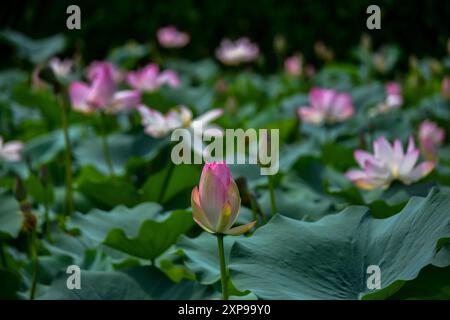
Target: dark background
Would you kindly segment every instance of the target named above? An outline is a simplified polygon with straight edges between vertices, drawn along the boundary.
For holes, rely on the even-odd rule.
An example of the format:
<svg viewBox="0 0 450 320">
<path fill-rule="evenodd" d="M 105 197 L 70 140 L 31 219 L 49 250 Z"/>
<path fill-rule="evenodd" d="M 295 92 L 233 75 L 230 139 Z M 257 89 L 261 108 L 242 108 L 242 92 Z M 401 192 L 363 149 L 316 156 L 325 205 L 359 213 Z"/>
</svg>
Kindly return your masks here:
<svg viewBox="0 0 450 320">
<path fill-rule="evenodd" d="M 386 43 L 395 43 L 402 49 L 404 59 L 411 54 L 421 57 L 430 55 L 440 57 L 445 54 L 447 40 L 450 35 L 450 1 L 429 1 L 424 0 L 396 1 L 392 0 L 380 1 L 365 0 L 357 1 L 321 1 L 317 0 L 299 1 L 262 0 L 258 1 L 238 0 L 218 1 L 171 0 L 157 1 L 118 0 L 101 1 L 83 0 L 79 1 L 49 0 L 11 1 L 2 1 L 0 8 L 0 28 L 9 28 L 20 31 L 33 38 L 43 37 L 59 33 L 65 33 L 69 40 L 68 54 L 75 48 L 81 50 L 86 60 L 104 58 L 112 47 L 121 45 L 130 40 L 145 42 L 155 39 L 155 33 L 158 28 L 171 23 L 190 33 L 193 41 L 182 51 L 183 56 L 190 58 L 200 58 L 212 54 L 222 38 L 227 36 L 233 38 L 246 35 L 259 44 L 266 56 L 269 66 L 273 60 L 273 39 L 279 33 L 287 38 L 287 54 L 300 50 L 309 58 L 313 57 L 314 43 L 319 40 L 323 41 L 335 51 L 337 57 L 344 60 L 350 58 L 349 51 L 358 44 L 362 33 L 368 33 L 373 38 L 375 46 Z M 78 31 L 67 31 L 66 26 L 66 7 L 71 4 L 80 5 L 82 30 Z M 366 7 L 374 3 L 381 7 L 382 17 L 381 30 L 367 30 L 366 25 Z M 1 55 L 7 62 L 8 49 L 2 47 Z"/>
</svg>

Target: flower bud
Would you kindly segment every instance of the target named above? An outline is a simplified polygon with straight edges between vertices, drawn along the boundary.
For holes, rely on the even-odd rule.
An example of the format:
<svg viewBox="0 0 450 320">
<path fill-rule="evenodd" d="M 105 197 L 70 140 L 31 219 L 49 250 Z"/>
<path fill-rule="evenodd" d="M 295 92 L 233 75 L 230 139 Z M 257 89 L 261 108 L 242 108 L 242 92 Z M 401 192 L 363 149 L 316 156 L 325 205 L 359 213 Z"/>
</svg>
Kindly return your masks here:
<svg viewBox="0 0 450 320">
<path fill-rule="evenodd" d="M 199 187 L 195 187 L 192 192 L 191 202 L 192 206 L 194 220 L 206 231 L 215 234 L 241 235 L 253 227 L 256 221 L 250 223 L 245 225 L 232 228 L 239 214 L 241 200 L 237 186 L 231 176 L 228 166 L 224 163 L 207 163 L 204 167 L 201 175 Z"/>
</svg>

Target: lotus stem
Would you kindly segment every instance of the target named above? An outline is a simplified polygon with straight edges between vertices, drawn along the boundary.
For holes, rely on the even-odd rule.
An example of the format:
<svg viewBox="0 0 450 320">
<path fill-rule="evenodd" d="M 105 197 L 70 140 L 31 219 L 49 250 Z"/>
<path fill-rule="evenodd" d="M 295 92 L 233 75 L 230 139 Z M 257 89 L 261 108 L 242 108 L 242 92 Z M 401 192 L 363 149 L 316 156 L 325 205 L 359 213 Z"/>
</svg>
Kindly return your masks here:
<svg viewBox="0 0 450 320">
<path fill-rule="evenodd" d="M 222 288 L 222 292 L 223 300 L 228 300 L 229 296 L 228 289 L 228 273 L 227 271 L 225 257 L 223 240 L 224 236 L 223 234 L 217 234 L 218 246 L 218 251 L 220 263 L 221 282 Z"/>
<path fill-rule="evenodd" d="M 106 163 L 107 164 L 110 176 L 115 177 L 115 175 L 112 161 L 108 142 L 107 121 L 105 113 L 101 112 L 100 111 L 101 123 L 101 127 L 102 125 L 101 132 L 101 136 L 103 152 Z"/>
<path fill-rule="evenodd" d="M 70 216 L 74 210 L 73 191 L 73 187 L 72 180 L 73 182 L 72 169 L 72 152 L 70 139 L 69 132 L 69 107 L 66 101 L 65 97 L 61 96 L 60 101 L 62 108 L 62 120 L 64 137 L 65 149 L 65 189 L 65 211 L 66 215 Z"/>
</svg>

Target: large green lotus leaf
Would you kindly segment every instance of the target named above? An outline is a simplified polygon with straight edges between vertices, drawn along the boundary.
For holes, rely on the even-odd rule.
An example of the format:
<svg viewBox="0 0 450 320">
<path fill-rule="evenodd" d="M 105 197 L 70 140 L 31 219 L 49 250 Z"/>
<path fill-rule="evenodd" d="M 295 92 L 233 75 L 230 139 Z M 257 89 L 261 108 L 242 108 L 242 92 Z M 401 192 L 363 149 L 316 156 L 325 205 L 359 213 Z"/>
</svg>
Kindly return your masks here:
<svg viewBox="0 0 450 320">
<path fill-rule="evenodd" d="M 390 299 L 403 300 L 407 299 L 422 300 L 450 300 L 450 267 L 440 268 L 431 265 L 422 269 L 416 279 L 406 282 L 395 294 L 390 297 Z"/>
<path fill-rule="evenodd" d="M 143 203 L 131 209 L 120 206 L 109 212 L 95 209 L 84 215 L 79 213 L 74 214 L 69 224 L 69 227 L 79 229 L 83 237 L 88 238 L 92 244 L 98 244 L 102 243 L 110 247 L 136 257 L 153 260 L 175 243 L 179 236 L 190 229 L 193 225 L 192 215 L 188 211 L 179 210 L 164 214 L 159 214 L 161 207 L 154 203 Z"/>
<path fill-rule="evenodd" d="M 439 250 L 434 258 L 433 263 L 434 266 L 441 267 L 445 267 L 450 266 L 450 239 L 443 239 L 446 240 L 445 242 Z"/>
<path fill-rule="evenodd" d="M 123 174 L 126 168 L 126 165 L 129 159 L 139 157 L 149 160 L 155 156 L 164 142 L 163 140 L 159 140 L 153 139 L 148 136 L 143 134 L 136 135 L 118 134 L 120 133 L 108 136 L 107 140 L 113 168 L 116 174 Z M 74 150 L 75 156 L 78 162 L 82 165 L 91 165 L 104 174 L 108 174 L 109 172 L 107 162 L 104 156 L 102 140 L 100 137 L 91 137 L 93 138 L 83 140 Z"/>
<path fill-rule="evenodd" d="M 140 44 L 134 42 L 130 42 L 122 46 L 114 48 L 109 54 L 107 59 L 113 63 L 122 67 L 131 69 L 136 66 L 137 61 L 142 58 L 150 52 L 150 48 L 148 45 Z"/>
<path fill-rule="evenodd" d="M 181 75 L 188 75 L 195 80 L 206 81 L 212 78 L 217 75 L 219 69 L 217 65 L 214 60 L 208 58 L 194 62 L 187 60 L 180 59 L 176 59 L 169 60 L 165 62 L 165 66 L 170 69 L 177 71 Z"/>
<path fill-rule="evenodd" d="M 339 204 L 333 203 L 332 198 L 318 192 L 313 189 L 305 183 L 295 182 L 296 183 L 291 182 L 287 183 L 282 183 L 280 187 L 275 192 L 277 212 L 292 218 L 302 220 L 317 220 L 321 218 L 325 215 L 333 212 L 334 206 Z M 271 210 L 270 192 L 266 190 L 259 199 L 259 203 L 262 209 L 266 214 L 270 214 Z"/>
<path fill-rule="evenodd" d="M 266 226 L 259 228 L 251 238 L 238 241 L 232 249 L 230 269 L 234 284 L 241 290 L 250 290 L 260 298 L 267 299 L 359 299 L 372 292 L 367 288 L 367 268 L 371 265 L 378 265 L 381 270 L 381 286 L 384 290 L 400 280 L 410 280 L 416 278 L 421 269 L 432 262 L 439 239 L 450 236 L 450 217 L 448 210 L 450 203 L 450 193 L 434 189 L 426 198 L 413 197 L 402 211 L 396 215 L 385 219 L 373 219 L 367 207 L 357 206 L 350 207 L 338 214 L 328 216 L 314 223 L 294 220 L 283 216 L 275 216 Z"/>
<path fill-rule="evenodd" d="M 15 272 L 2 268 L 0 268 L 0 300 L 13 299 L 17 299 L 17 291 L 19 290 L 21 283 L 21 278 L 19 274 Z"/>
<path fill-rule="evenodd" d="M 150 176 L 142 187 L 142 198 L 148 201 L 155 201 L 163 203 L 170 207 L 174 207 L 175 201 L 178 195 L 179 201 L 176 203 L 181 203 L 185 205 L 190 202 L 191 191 L 198 183 L 201 171 L 201 167 L 197 165 L 197 166 L 185 164 L 175 165 L 169 164 L 162 170 Z M 173 166 L 171 175 L 164 190 L 162 190 L 165 181 L 168 176 L 171 165 Z M 162 199 L 159 199 L 161 195 L 161 191 L 163 191 L 163 195 Z"/>
<path fill-rule="evenodd" d="M 23 219 L 18 202 L 16 201 L 14 197 L 4 194 L 0 194 L 0 240 L 3 233 L 10 236 L 14 238 L 19 234 L 23 221 Z"/>
<path fill-rule="evenodd" d="M 22 58 L 26 59 L 35 64 L 43 62 L 52 56 L 58 53 L 64 49 L 65 45 L 65 38 L 60 34 L 54 35 L 50 37 L 36 40 L 27 37 L 23 34 L 19 32 L 7 29 L 1 32 L 0 36 L 5 39 L 10 43 L 15 46 L 17 50 L 17 54 Z"/>
<path fill-rule="evenodd" d="M 189 238 L 185 236 L 182 236 L 176 246 L 183 251 L 185 258 L 185 264 L 188 269 L 195 273 L 199 282 L 203 284 L 211 284 L 216 282 L 220 279 L 218 249 L 216 236 L 207 233 L 203 233 L 195 238 Z M 228 260 L 229 254 L 232 246 L 236 240 L 236 237 L 230 237 L 224 237 L 224 247 L 226 260 Z"/>
<path fill-rule="evenodd" d="M 90 201 L 92 202 L 93 207 L 108 208 L 108 209 L 122 204 L 130 207 L 139 203 L 140 198 L 138 193 L 131 182 L 123 178 L 115 177 L 108 177 L 101 174 L 92 167 L 86 166 L 82 170 L 76 181 L 77 187 L 77 191 L 86 197 Z"/>
<path fill-rule="evenodd" d="M 111 271 L 107 272 L 91 271 L 81 270 L 81 290 L 69 290 L 67 286 L 68 274 L 63 275 L 55 280 L 45 294 L 39 297 L 40 300 L 139 300 L 150 299 L 149 295 L 145 293 L 137 282 L 127 275 L 121 272 L 115 272 Z"/>
<path fill-rule="evenodd" d="M 218 294 L 212 290 L 209 286 L 205 286 L 193 281 L 186 280 L 176 283 L 172 282 L 165 274 L 158 269 L 152 266 L 144 266 L 140 267 L 134 268 L 122 271 L 139 283 L 142 288 L 152 299 L 161 300 L 193 300 L 204 299 L 219 298 Z"/>
<path fill-rule="evenodd" d="M 91 300 L 171 300 L 202 299 L 214 297 L 214 293 L 210 288 L 191 281 L 183 281 L 179 283 L 173 283 L 159 270 L 150 266 L 130 269 L 122 272 L 114 271 L 102 272 L 81 270 L 81 290 L 68 290 L 66 283 L 68 275 L 64 275 L 54 281 L 48 291 L 39 299 L 50 300 L 66 300 L 70 299 Z"/>
<path fill-rule="evenodd" d="M 60 152 L 64 151 L 65 148 L 63 130 L 56 130 L 49 133 L 41 135 L 27 142 L 24 149 L 24 157 L 27 158 L 29 157 L 33 166 L 37 167 L 42 164 L 46 163 L 54 159 Z M 72 143 L 74 143 L 78 141 L 81 135 L 81 127 L 77 126 L 72 126 L 69 131 L 69 135 Z"/>
<path fill-rule="evenodd" d="M 200 86 L 192 86 L 183 84 L 176 88 L 171 88 L 166 86 L 162 87 L 160 91 L 165 100 L 171 102 L 173 106 L 180 104 L 184 104 L 200 113 L 206 112 L 213 104 L 214 92 L 212 88 L 204 85 Z"/>
</svg>

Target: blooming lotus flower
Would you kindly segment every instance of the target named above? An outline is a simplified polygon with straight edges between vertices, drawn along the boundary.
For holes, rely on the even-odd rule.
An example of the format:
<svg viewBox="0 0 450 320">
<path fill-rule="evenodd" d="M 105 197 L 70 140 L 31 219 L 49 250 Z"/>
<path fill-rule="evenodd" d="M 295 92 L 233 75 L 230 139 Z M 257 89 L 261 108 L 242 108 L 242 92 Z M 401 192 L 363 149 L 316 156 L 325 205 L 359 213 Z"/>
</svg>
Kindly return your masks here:
<svg viewBox="0 0 450 320">
<path fill-rule="evenodd" d="M 193 218 L 198 225 L 208 232 L 215 234 L 240 235 L 248 231 L 255 225 L 256 221 L 240 226 L 232 228 L 239 214 L 241 200 L 237 186 L 231 176 L 228 166 L 224 163 L 207 163 L 204 167 L 201 175 L 199 187 L 195 187 L 192 192 L 191 199 Z"/>
<path fill-rule="evenodd" d="M 223 134 L 222 130 L 217 127 L 209 125 L 211 122 L 220 117 L 223 113 L 222 109 L 213 109 L 200 116 L 193 120 L 192 112 L 184 106 L 180 106 L 170 111 L 165 115 L 144 105 L 140 105 L 137 109 L 141 116 L 143 125 L 147 134 L 153 137 L 157 138 L 165 136 L 175 129 L 180 128 L 202 129 L 203 131 L 210 130 L 214 130 L 216 134 Z"/>
<path fill-rule="evenodd" d="M 294 56 L 289 57 L 285 60 L 284 65 L 285 72 L 289 75 L 296 77 L 300 76 L 302 73 L 302 59 L 300 55 L 292 55 Z"/>
<path fill-rule="evenodd" d="M 168 85 L 172 87 L 177 87 L 180 85 L 180 81 L 177 75 L 174 71 L 170 70 L 159 72 L 159 67 L 155 64 L 150 64 L 145 67 L 137 71 L 133 72 L 129 72 L 127 77 L 127 81 L 132 88 L 142 91 L 149 91 L 149 92 L 157 90 L 160 86 L 164 85 Z"/>
<path fill-rule="evenodd" d="M 157 35 L 158 41 L 160 45 L 166 48 L 179 48 L 183 47 L 189 43 L 190 37 L 188 33 L 178 31 L 174 26 L 168 26 L 158 30 Z"/>
<path fill-rule="evenodd" d="M 298 109 L 298 116 L 305 122 L 315 124 L 330 123 L 334 123 L 343 121 L 353 115 L 354 111 L 350 94 L 346 93 L 339 93 L 332 89 L 313 88 L 310 92 L 309 97 L 311 106 L 303 106 Z"/>
<path fill-rule="evenodd" d="M 86 72 L 86 76 L 92 83 L 96 77 L 96 76 L 99 72 L 102 73 L 104 68 L 108 69 L 113 81 L 117 84 L 117 83 L 121 82 L 124 78 L 124 74 L 123 73 L 117 66 L 110 62 L 104 61 L 93 61 L 88 67 Z"/>
<path fill-rule="evenodd" d="M 437 152 L 438 147 L 442 144 L 445 138 L 445 132 L 442 128 L 438 127 L 436 123 L 428 120 L 424 120 L 426 121 L 422 122 L 419 128 L 419 134 L 420 148 L 425 158 L 432 160 L 436 158 Z"/>
<path fill-rule="evenodd" d="M 96 65 L 95 69 L 91 70 L 89 75 L 92 79 L 92 83 L 89 85 L 79 81 L 75 81 L 70 84 L 69 90 L 69 94 L 73 108 L 78 111 L 85 113 L 90 113 L 98 109 L 104 110 L 107 112 L 114 113 L 136 107 L 140 100 L 140 95 L 139 91 L 133 90 L 116 91 L 116 84 L 113 77 L 111 68 L 106 64 Z"/>
<path fill-rule="evenodd" d="M 212 138 L 222 137 L 224 133 L 222 128 L 211 124 L 211 122 L 220 117 L 223 113 L 222 109 L 213 109 L 194 119 L 192 117 L 192 112 L 184 106 L 181 106 L 170 111 L 164 115 L 158 111 L 149 108 L 143 105 L 137 107 L 142 119 L 142 123 L 145 133 L 155 138 L 160 138 L 166 136 L 176 129 L 181 128 L 191 129 L 193 141 L 187 139 L 183 139 L 186 149 L 193 150 L 194 153 L 203 156 L 207 155 L 203 141 L 204 136 Z"/>
<path fill-rule="evenodd" d="M 22 160 L 21 159 L 21 154 L 23 147 L 23 143 L 18 141 L 11 141 L 5 144 L 2 137 L 0 137 L 0 159 L 4 159 L 4 160 L 13 162 Z"/>
<path fill-rule="evenodd" d="M 241 38 L 234 42 L 228 39 L 223 40 L 220 45 L 220 46 L 216 51 L 216 55 L 219 60 L 226 65 L 237 65 L 242 63 L 251 62 L 257 58 L 259 54 L 259 49 L 257 45 L 252 43 L 248 38 Z"/>
<path fill-rule="evenodd" d="M 351 170 L 346 173 L 347 177 L 360 188 L 365 189 L 387 188 L 393 180 L 398 180 L 408 185 L 417 181 L 431 172 L 435 166 L 435 162 L 431 161 L 427 161 L 415 166 L 419 156 L 419 150 L 415 148 L 414 140 L 410 137 L 406 153 L 404 153 L 401 141 L 397 139 L 392 146 L 383 136 L 374 141 L 373 145 L 374 153 L 373 155 L 365 151 L 359 150 L 355 150 L 354 155 L 355 159 L 363 170 Z"/>
</svg>

